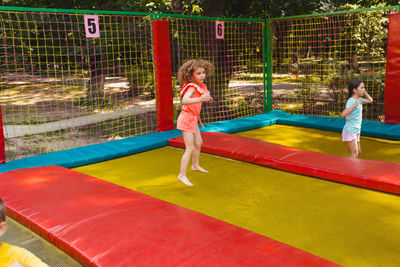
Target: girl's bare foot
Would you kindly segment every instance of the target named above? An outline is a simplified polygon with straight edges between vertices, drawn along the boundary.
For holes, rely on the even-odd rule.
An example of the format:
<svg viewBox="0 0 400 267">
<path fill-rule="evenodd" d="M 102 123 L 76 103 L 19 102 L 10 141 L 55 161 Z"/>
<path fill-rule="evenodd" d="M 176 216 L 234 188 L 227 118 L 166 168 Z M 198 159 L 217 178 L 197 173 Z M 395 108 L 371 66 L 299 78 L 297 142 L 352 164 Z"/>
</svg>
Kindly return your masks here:
<svg viewBox="0 0 400 267">
<path fill-rule="evenodd" d="M 192 166 L 191 169 L 193 171 L 198 171 L 204 173 L 208 173 L 208 171 L 199 166 L 195 167 L 196 166 Z"/>
<path fill-rule="evenodd" d="M 183 183 L 188 186 L 193 186 L 193 184 L 189 181 L 187 177 L 179 174 L 178 177 L 179 180 Z"/>
</svg>

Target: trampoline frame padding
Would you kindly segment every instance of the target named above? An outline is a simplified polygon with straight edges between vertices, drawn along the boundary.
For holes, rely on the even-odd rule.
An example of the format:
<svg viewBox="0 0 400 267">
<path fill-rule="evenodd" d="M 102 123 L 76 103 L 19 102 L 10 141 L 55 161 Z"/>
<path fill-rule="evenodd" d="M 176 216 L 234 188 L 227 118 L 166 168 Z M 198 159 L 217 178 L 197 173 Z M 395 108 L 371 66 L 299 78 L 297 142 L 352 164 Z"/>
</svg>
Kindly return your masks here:
<svg viewBox="0 0 400 267">
<path fill-rule="evenodd" d="M 0 194 L 8 207 L 9 215 L 21 222 L 58 246 L 86 266 L 149 266 L 153 265 L 166 266 L 192 265 L 217 266 L 231 266 L 239 264 L 249 266 L 338 266 L 331 262 L 290 246 L 208 216 L 93 177 L 57 166 L 46 166 L 12 171 L 0 175 L 2 183 Z"/>
<path fill-rule="evenodd" d="M 283 170 L 333 181 L 377 190 L 396 194 L 400 194 L 400 164 L 396 163 L 371 160 L 357 159 L 346 157 L 335 156 L 313 151 L 305 151 L 294 148 L 237 135 L 207 132 L 209 133 L 202 133 L 203 142 L 202 151 L 203 152 L 275 168 Z M 168 142 L 172 146 L 184 148 L 184 144 L 182 136 L 172 139 Z"/>
</svg>

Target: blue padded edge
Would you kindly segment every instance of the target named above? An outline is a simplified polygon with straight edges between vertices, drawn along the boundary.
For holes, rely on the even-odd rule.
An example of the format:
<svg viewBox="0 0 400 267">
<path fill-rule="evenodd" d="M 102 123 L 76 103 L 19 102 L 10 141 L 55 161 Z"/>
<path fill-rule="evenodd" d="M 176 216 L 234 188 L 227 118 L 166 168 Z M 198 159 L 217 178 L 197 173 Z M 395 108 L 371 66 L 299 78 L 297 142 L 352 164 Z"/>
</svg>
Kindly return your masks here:
<svg viewBox="0 0 400 267">
<path fill-rule="evenodd" d="M 216 122 L 205 125 L 205 128 L 201 128 L 201 131 L 208 132 L 212 132 L 231 133 L 240 132 L 255 129 L 276 124 L 278 120 L 275 114 L 271 113 L 263 113 L 265 114 L 255 115 L 250 117 L 246 117 L 225 121 Z"/>
<path fill-rule="evenodd" d="M 278 124 L 296 126 L 311 128 L 332 131 L 341 132 L 345 124 L 345 120 L 341 118 L 323 117 L 316 116 L 298 115 L 292 115 L 288 113 L 281 111 L 272 111 L 278 119 Z"/>
<path fill-rule="evenodd" d="M 155 149 L 168 145 L 168 140 L 183 135 L 178 129 L 164 132 L 153 133 L 109 142 L 45 154 L 22 159 L 10 162 L 0 165 L 0 173 L 17 169 L 53 165 L 57 165 L 68 168 L 72 168 L 109 160 Z M 245 131 L 263 127 L 275 124 L 281 124 L 341 132 L 345 122 L 343 118 L 338 118 L 298 115 L 292 115 L 282 111 L 277 110 L 266 113 L 237 119 L 206 124 L 205 128 L 201 128 L 201 131 L 211 132 L 232 133 Z M 363 120 L 361 135 L 389 139 L 400 140 L 400 125 Z"/>
<path fill-rule="evenodd" d="M 68 168 L 72 168 L 109 160 L 134 154 L 162 147 L 167 146 L 169 139 L 182 135 L 181 131 L 177 130 L 172 130 L 170 131 L 153 133 L 109 142 L 55 152 L 35 156 L 13 161 L 0 165 L 0 173 L 18 169 L 52 165 L 57 165 Z"/>
<path fill-rule="evenodd" d="M 203 131 L 232 133 L 250 130 L 275 124 L 289 125 L 294 126 L 341 132 L 345 123 L 345 118 L 339 118 L 318 116 L 298 115 L 294 115 L 278 110 L 258 115 L 226 121 L 217 122 L 205 125 L 205 128 L 200 130 Z M 400 140 L 400 125 L 396 124 L 391 124 L 373 121 L 363 120 L 361 135 L 365 136 L 396 140 Z"/>
<path fill-rule="evenodd" d="M 52 165 L 56 165 L 68 168 L 72 168 L 96 163 L 147 151 L 168 145 L 168 140 L 182 135 L 181 131 L 176 129 L 170 131 L 148 134 L 109 142 L 55 152 L 40 155 L 21 159 L 0 165 L 0 173 L 18 169 Z M 209 131 L 229 133 L 239 132 L 267 126 L 275 124 L 277 120 L 275 115 L 266 113 L 259 115 L 231 120 L 206 124 L 202 131 Z"/>
<path fill-rule="evenodd" d="M 278 124 L 297 126 L 324 130 L 328 130 L 332 131 L 341 132 L 344 126 L 345 122 L 345 118 L 338 118 L 318 116 L 296 115 L 292 115 L 279 110 L 266 113 L 267 114 L 275 115 Z M 366 136 L 373 137 L 396 140 L 400 140 L 400 124 L 393 124 L 385 123 L 374 121 L 363 120 L 362 125 L 361 131 L 361 135 Z"/>
</svg>

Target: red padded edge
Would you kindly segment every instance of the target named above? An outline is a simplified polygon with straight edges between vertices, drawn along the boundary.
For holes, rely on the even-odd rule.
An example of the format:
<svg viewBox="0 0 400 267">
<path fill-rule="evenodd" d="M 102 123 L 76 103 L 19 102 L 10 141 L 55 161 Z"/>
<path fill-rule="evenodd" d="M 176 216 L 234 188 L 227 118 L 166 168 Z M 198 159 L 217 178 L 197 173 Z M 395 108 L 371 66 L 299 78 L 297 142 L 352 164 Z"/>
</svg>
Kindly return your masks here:
<svg viewBox="0 0 400 267">
<path fill-rule="evenodd" d="M 400 95 L 398 87 L 400 80 L 400 14 L 390 14 L 389 19 L 388 37 L 387 46 L 386 66 L 385 87 L 384 99 L 385 115 L 385 122 L 390 123 L 400 123 Z"/>
<path fill-rule="evenodd" d="M 371 160 L 355 159 L 347 157 L 334 156 L 317 152 L 301 150 L 246 137 L 221 133 L 203 132 L 202 137 L 204 142 L 202 146 L 202 152 L 208 153 L 279 169 L 329 180 L 396 194 L 400 194 L 400 164 L 396 163 L 386 162 Z M 183 138 L 179 137 L 169 140 L 169 145 L 184 148 Z"/>
<path fill-rule="evenodd" d="M 207 216 L 89 176 L 57 166 L 41 167 L 11 171 L 0 175 L 1 184 L 0 195 L 8 207 L 9 215 L 33 229 L 87 266 L 192 266 L 196 265 L 213 266 L 338 266 L 333 263 L 303 251 L 238 227 Z"/>
</svg>

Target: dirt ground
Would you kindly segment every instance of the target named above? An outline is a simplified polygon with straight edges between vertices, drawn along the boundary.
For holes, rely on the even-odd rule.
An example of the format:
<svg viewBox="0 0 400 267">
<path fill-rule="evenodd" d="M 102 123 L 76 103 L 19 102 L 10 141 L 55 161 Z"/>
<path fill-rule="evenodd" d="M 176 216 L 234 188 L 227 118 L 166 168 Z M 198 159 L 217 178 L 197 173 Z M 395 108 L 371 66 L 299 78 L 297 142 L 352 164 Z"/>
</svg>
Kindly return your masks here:
<svg viewBox="0 0 400 267">
<path fill-rule="evenodd" d="M 12 136 L 5 141 L 7 161 L 45 153 L 114 140 L 156 131 L 156 119 L 154 94 L 138 86 L 132 87 L 125 77 L 106 77 L 104 85 L 104 97 L 98 102 L 90 103 L 86 102 L 87 80 L 81 77 L 45 78 L 38 78 L 30 75 L 14 73 L 0 79 L 0 97 L 5 135 Z M 251 81 L 230 81 L 230 91 L 244 97 L 263 93 L 263 83 Z M 142 108 L 144 114 L 136 113 L 132 116 L 126 113 L 135 107 Z M 121 118 L 108 119 L 110 113 L 121 112 Z M 66 122 L 73 127 L 64 127 L 59 125 Z M 104 122 L 98 119 L 99 115 L 104 117 Z M 92 119 L 97 118 L 94 125 Z"/>
</svg>

